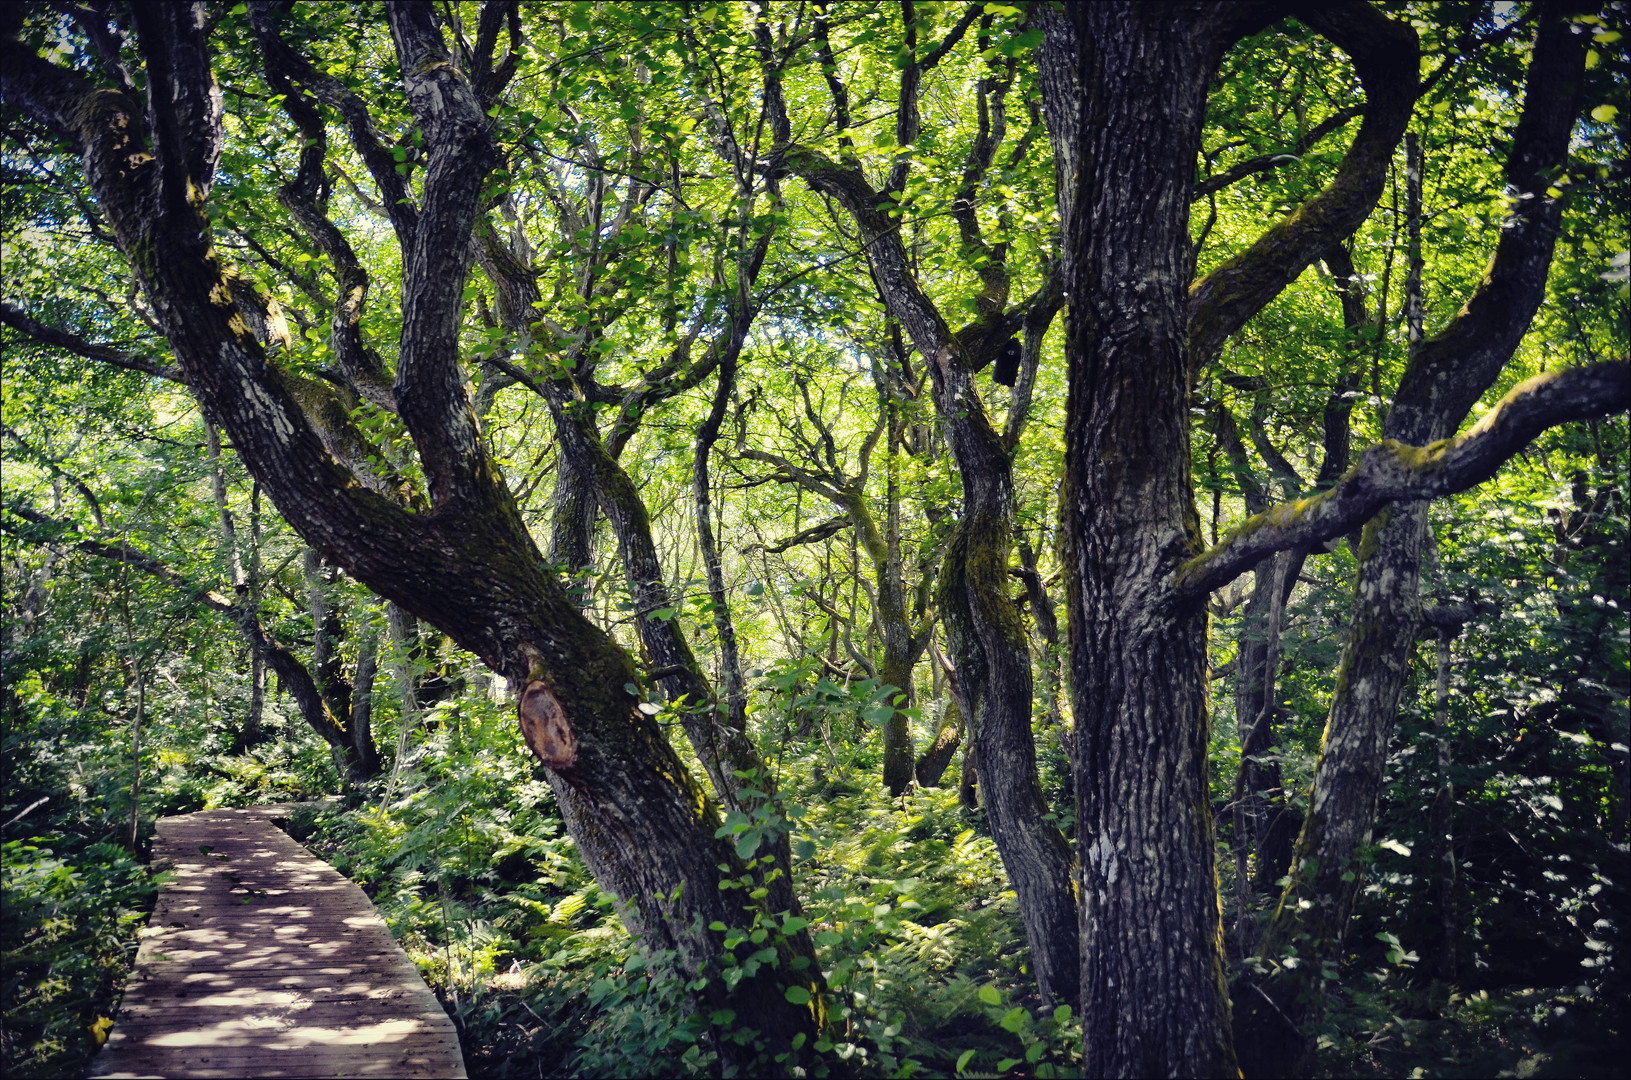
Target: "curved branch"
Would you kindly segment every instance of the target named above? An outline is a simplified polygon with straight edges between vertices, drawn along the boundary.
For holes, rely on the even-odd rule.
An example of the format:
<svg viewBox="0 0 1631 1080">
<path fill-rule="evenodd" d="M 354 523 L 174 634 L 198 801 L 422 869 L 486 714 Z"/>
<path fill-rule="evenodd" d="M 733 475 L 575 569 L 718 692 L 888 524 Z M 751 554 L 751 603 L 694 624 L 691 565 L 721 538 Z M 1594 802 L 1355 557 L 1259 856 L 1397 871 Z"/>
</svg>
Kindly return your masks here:
<svg viewBox="0 0 1631 1080">
<path fill-rule="evenodd" d="M 1299 138 L 1290 149 L 1270 154 L 1261 155 L 1239 162 L 1222 172 L 1208 177 L 1197 184 L 1191 197 L 1194 202 L 1226 188 L 1251 175 L 1270 171 L 1299 160 L 1314 145 L 1365 111 L 1359 107 L 1350 107 L 1337 111 Z"/>
<path fill-rule="evenodd" d="M 124 543 L 110 543 L 82 538 L 64 542 L 66 546 L 96 557 L 130 566 L 160 580 L 188 597 L 218 612 L 232 613 L 234 603 L 219 591 L 192 581 L 158 558 Z M 78 527 L 70 521 L 49 516 L 21 503 L 8 502 L 5 509 L 36 526 L 53 531 L 56 535 L 46 542 L 51 547 L 66 534 L 78 534 Z"/>
<path fill-rule="evenodd" d="M 318 99 L 340 113 L 348 126 L 353 146 L 363 160 L 382 196 L 380 201 L 392 224 L 404 255 L 411 249 L 417 228 L 418 214 L 406 176 L 396 171 L 397 160 L 380 139 L 366 104 L 338 80 L 321 71 L 302 54 L 282 40 L 277 28 L 277 5 L 267 0 L 255 0 L 248 5 L 248 13 L 260 48 L 268 63 L 305 87 Z"/>
<path fill-rule="evenodd" d="M 850 525 L 850 518 L 845 514 L 801 531 L 785 539 L 774 544 L 755 546 L 768 553 L 781 553 L 795 546 L 821 541 L 841 531 Z"/>
<path fill-rule="evenodd" d="M 394 413 L 396 406 L 390 383 L 378 354 L 364 344 L 360 324 L 371 280 L 348 241 L 327 215 L 330 182 L 324 172 L 327 149 L 326 130 L 314 100 L 295 88 L 287 74 L 273 63 L 270 54 L 262 53 L 267 83 L 282 99 L 282 107 L 304 138 L 296 179 L 278 188 L 277 197 L 315 245 L 330 259 L 337 288 L 330 328 L 330 346 L 341 372 L 359 395 L 381 408 Z"/>
<path fill-rule="evenodd" d="M 1546 282 L 1562 217 L 1564 181 L 1557 176 L 1567 165 L 1571 132 L 1580 104 L 1588 35 L 1579 34 L 1560 4 L 1545 6 L 1526 81 L 1523 106 L 1505 166 L 1505 177 L 1513 196 L 1488 270 L 1454 319 L 1418 346 L 1401 378 L 1383 431 L 1384 437 L 1409 442 L 1424 443 L 1450 435 L 1510 361 L 1546 295 Z"/>
<path fill-rule="evenodd" d="M 1387 440 L 1368 450 L 1332 489 L 1314 497 L 1279 504 L 1233 528 L 1217 545 L 1183 565 L 1173 586 L 1179 600 L 1199 600 L 1275 551 L 1311 546 L 1347 533 L 1365 523 L 1389 502 L 1435 498 L 1465 490 L 1493 477 L 1502 465 L 1545 429 L 1568 421 L 1588 419 L 1631 409 L 1631 359 L 1546 373 L 1515 386 L 1479 423 L 1462 435 L 1420 448 Z"/>
<path fill-rule="evenodd" d="M 1369 5 L 1351 1 L 1338 4 L 1300 7 L 1298 17 L 1350 56 L 1366 93 L 1365 119 L 1336 176 L 1325 189 L 1284 220 L 1267 230 L 1253 245 L 1191 287 L 1189 344 L 1192 375 L 1215 355 L 1226 340 L 1300 275 L 1304 268 L 1332 244 L 1351 234 L 1370 212 L 1380 194 L 1393 150 L 1403 133 L 1416 98 L 1419 45 L 1415 31 L 1407 24 L 1393 21 Z"/>
</svg>

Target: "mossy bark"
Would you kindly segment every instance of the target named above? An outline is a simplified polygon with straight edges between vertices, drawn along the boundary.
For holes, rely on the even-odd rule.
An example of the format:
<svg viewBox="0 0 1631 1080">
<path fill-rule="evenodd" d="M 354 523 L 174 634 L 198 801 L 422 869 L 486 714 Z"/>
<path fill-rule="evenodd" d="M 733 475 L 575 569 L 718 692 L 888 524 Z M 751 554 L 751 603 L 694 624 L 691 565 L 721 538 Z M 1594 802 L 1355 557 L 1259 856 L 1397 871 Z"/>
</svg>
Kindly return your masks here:
<svg viewBox="0 0 1631 1080">
<path fill-rule="evenodd" d="M 985 319 L 955 335 L 914 276 L 896 224 L 879 206 L 880 197 L 857 167 L 835 163 L 812 151 L 794 147 L 788 162 L 813 188 L 840 201 L 859 227 L 872 273 L 891 316 L 897 318 L 930 369 L 936 410 L 963 484 L 963 511 L 946 546 L 936 590 L 942 621 L 958 674 L 980 772 L 981 789 L 995 841 L 1017 895 L 1031 953 L 1031 967 L 1043 999 L 1075 1003 L 1080 956 L 1068 843 L 1049 817 L 1039 780 L 1031 724 L 1032 681 L 1028 645 L 1018 612 L 1007 591 L 1015 495 L 1009 451 L 990 423 L 972 375 L 978 364 L 970 352 L 998 347 L 1012 334 L 992 335 L 993 320 Z"/>
<path fill-rule="evenodd" d="M 1313 1048 L 1307 1029 L 1325 1011 L 1320 975 L 1323 963 L 1335 960 L 1363 878 L 1363 858 L 1370 843 L 1389 742 L 1420 621 L 1419 577 L 1427 525 L 1426 503 L 1399 503 L 1364 526 L 1354 609 L 1316 769 L 1310 811 L 1296 846 L 1291 880 L 1261 944 L 1255 973 L 1244 975 L 1237 987 L 1236 1039 L 1249 1075 L 1290 1076 L 1307 1071 Z M 1584 36 L 1574 33 L 1563 5 L 1543 5 L 1520 118 L 1508 159 L 1506 177 L 1516 195 L 1488 272 L 1455 318 L 1412 352 L 1383 430 L 1384 439 L 1431 449 L 1456 431 L 1509 361 L 1542 300 L 1562 211 L 1561 198 L 1547 195 L 1553 169 L 1563 163 L 1578 104 L 1585 52 Z M 1281 962 L 1293 951 L 1300 961 L 1289 968 Z"/>
<path fill-rule="evenodd" d="M 243 460 L 297 533 L 329 562 L 449 635 L 515 684 L 547 683 L 577 740 L 574 764 L 545 774 L 588 867 L 650 949 L 672 950 L 675 964 L 691 978 L 703 979 L 703 1006 L 730 1009 L 758 1038 L 719 1046 L 726 1065 L 744 1071 L 822 1030 L 820 973 L 779 933 L 771 961 L 733 986 L 720 974 L 735 962 L 712 923 L 744 927 L 766 912 L 739 884 L 750 873 L 730 842 L 715 838 L 719 814 L 626 687 L 638 678 L 628 655 L 588 620 L 549 572 L 483 444 L 456 364 L 458 313 L 476 195 L 491 154 L 482 113 L 454 65 L 422 61 L 445 50 L 428 8 L 389 9 L 410 102 L 419 113 L 428 155 L 423 205 L 404 258 L 404 330 L 393 393 L 424 461 L 434 511 L 421 512 L 373 487 L 329 453 L 318 428 L 247 327 L 199 206 L 209 178 L 192 174 L 218 134 L 185 126 L 172 105 L 206 93 L 211 73 L 180 63 L 149 67 L 154 87 L 156 131 L 133 101 L 92 87 L 11 37 L 0 43 L 0 71 L 8 101 L 72 139 L 81 150 L 90 185 L 206 416 L 227 431 Z M 145 57 L 207 57 L 205 19 L 176 18 L 140 28 Z M 782 992 L 788 983 L 812 989 L 812 1005 L 794 1006 Z"/>
</svg>

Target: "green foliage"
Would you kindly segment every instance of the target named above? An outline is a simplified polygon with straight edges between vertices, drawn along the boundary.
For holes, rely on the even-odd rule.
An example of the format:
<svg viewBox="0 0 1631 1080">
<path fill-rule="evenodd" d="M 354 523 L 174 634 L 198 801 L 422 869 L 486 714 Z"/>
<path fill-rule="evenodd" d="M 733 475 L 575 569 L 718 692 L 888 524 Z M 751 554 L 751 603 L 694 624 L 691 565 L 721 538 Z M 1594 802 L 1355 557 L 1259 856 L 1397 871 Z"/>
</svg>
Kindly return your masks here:
<svg viewBox="0 0 1631 1080">
<path fill-rule="evenodd" d="M 599 528 L 587 570 L 552 565 L 596 624 L 636 652 L 638 618 L 679 628 L 721 689 L 722 650 L 695 532 L 692 446 L 716 373 L 690 367 L 742 280 L 745 251 L 767 238 L 750 333 L 713 466 L 723 594 L 747 671 L 749 731 L 770 771 L 717 826 L 747 863 L 789 838 L 799 908 L 717 925 L 726 953 L 697 983 L 631 939 L 568 836 L 549 787 L 515 738 L 513 708 L 476 659 L 426 629 L 381 652 L 371 720 L 388 772 L 352 787 L 276 686 L 260 698 L 239 629 L 199 596 L 234 593 L 234 563 L 257 568 L 251 603 L 268 632 L 304 662 L 316 654 L 302 546 L 228 445 L 219 465 L 237 540 L 223 538 L 200 416 L 183 387 L 7 332 L 0 381 L 5 479 L 0 524 L 3 619 L 4 1018 L 0 1070 L 44 1077 L 78 1069 L 104 1029 L 156 880 L 141 851 L 156 816 L 344 793 L 345 803 L 295 812 L 290 830 L 365 888 L 457 1022 L 473 1075 L 716 1075 L 722 1046 L 756 1035 L 697 996 L 771 968 L 787 1001 L 826 1010 L 827 1036 L 769 1067 L 859 1075 L 1071 1075 L 1081 1067 L 1079 1020 L 1035 1000 L 1019 911 L 982 812 L 958 804 L 955 760 L 941 788 L 884 794 L 879 730 L 903 712 L 919 751 L 933 742 L 954 692 L 934 659 L 885 682 L 879 581 L 896 572 L 913 626 L 934 631 L 933 583 L 963 499 L 923 368 L 886 312 L 849 225 L 804 184 L 721 163 L 722 125 L 767 164 L 763 60 L 751 5 L 576 2 L 522 7 L 514 80 L 488 111 L 504 159 L 484 192 L 482 230 L 514 229 L 532 251 L 541 299 L 525 332 L 506 331 L 492 283 L 476 272 L 463 283 L 460 370 L 482 404 L 481 435 L 543 552 L 561 463 L 547 407 L 504 368 L 616 390 L 584 400 L 639 488 L 666 573 L 667 603 L 637 612 L 609 529 Z M 1619 417 L 1551 431 L 1483 488 L 1436 505 L 1424 597 L 1478 609 L 1455 644 L 1446 725 L 1434 715 L 1435 640 L 1413 657 L 1356 912 L 1340 957 L 1328 966 L 1318 1068 L 1328 1075 L 1594 1075 L 1625 1056 L 1628 691 L 1627 423 Z M 884 197 L 921 289 L 955 327 L 977 317 L 995 251 L 1005 253 L 1011 304 L 1041 284 L 1058 255 L 1053 170 L 1025 6 L 982 4 L 965 38 L 926 74 L 917 135 L 903 146 L 893 116 L 910 49 L 895 5 L 828 5 L 832 65 L 813 56 L 810 5 L 763 7 L 774 47 L 800 42 L 776 71 L 799 143 L 857 167 L 876 188 L 898 166 L 905 179 Z M 1346 320 L 1328 259 L 1309 268 L 1233 339 L 1193 388 L 1192 465 L 1203 531 L 1213 538 L 1245 515 L 1245 486 L 1220 437 L 1226 416 L 1242 434 L 1247 470 L 1274 499 L 1318 486 L 1334 409 L 1360 450 L 1379 434 L 1407 355 L 1402 151 L 1377 209 L 1343 245 L 1358 275 L 1364 319 Z M 1450 3 L 1408 10 L 1437 72 L 1412 121 L 1426 160 L 1422 245 L 1426 332 L 1444 327 L 1482 278 L 1510 207 L 1501 166 L 1518 116 L 1532 11 Z M 1198 272 L 1237 255 L 1331 180 L 1358 126 L 1361 88 L 1342 50 L 1289 20 L 1231 48 L 1211 89 L 1196 181 L 1272 154 L 1274 163 L 1194 202 Z M 266 79 L 244 4 L 211 8 L 211 56 L 226 104 L 225 144 L 208 210 L 214 247 L 287 315 L 292 339 L 270 358 L 285 374 L 332 385 L 335 264 L 277 203 L 303 141 Z M 1553 191 L 1567 198 L 1545 305 L 1492 394 L 1538 371 L 1625 355 L 1628 319 L 1623 12 L 1577 19 L 1591 41 L 1581 117 Z M 65 144 L 8 118 L 0 158 L 0 287 L 38 321 L 163 366 L 173 359 Z M 1284 806 L 1305 815 L 1353 599 L 1354 551 L 1311 553 L 1285 609 L 1272 751 Z M 423 191 L 424 141 L 405 106 L 391 34 L 369 8 L 323 3 L 274 13 L 285 39 L 367 105 L 396 175 Z M 402 256 L 339 114 L 325 107 L 327 212 L 371 277 L 359 332 L 390 374 L 402 328 Z M 1240 963 L 1279 895 L 1235 892 L 1232 809 L 1242 745 L 1229 670 L 1248 634 L 1236 589 L 1214 598 L 1211 779 L 1230 964 Z M 1013 452 L 1016 524 L 1057 603 L 1063 563 L 1054 550 L 1067 397 L 1062 318 L 1045 339 L 1027 424 Z M 425 478 L 405 421 L 375 403 L 343 399 L 369 464 L 418 491 Z M 1075 841 L 1069 726 L 1038 693 L 1034 708 L 1041 784 L 1054 821 Z M 29 45 L 101 86 L 115 80 L 66 9 L 34 4 L 24 22 Z M 324 569 L 348 679 L 385 621 L 376 598 Z M 1452 784 L 1456 919 L 1445 941 L 1433 807 L 1445 780 Z M 679 716 L 650 678 L 631 688 L 699 777 Z M 1005 85 L 1001 150 L 975 182 L 965 170 Z M 916 6 L 918 58 L 963 15 L 946 4 Z M 811 932 L 826 991 L 777 951 L 799 929 Z M 1020 399 L 980 378 L 980 404 L 999 428 Z M 440 16 L 472 38 L 477 5 L 439 5 Z M 828 77 L 846 82 L 853 126 L 840 132 Z M 89 541 L 155 561 L 170 577 L 95 553 Z M 1038 661 L 1049 658 L 1037 611 L 1021 604 Z M 766 862 L 722 883 L 752 899 Z M 881 570 L 859 523 L 869 514 L 887 549 Z M 618 396 L 634 387 L 666 391 L 624 411 Z M 840 527 L 789 543 L 842 512 Z"/>
<path fill-rule="evenodd" d="M 0 847 L 0 883 L 6 900 L 0 923 L 0 1006 L 4 1012 L 0 1033 L 0 1068 L 11 1077 L 53 1077 L 76 1071 L 106 1037 L 117 994 L 134 961 L 136 933 L 144 923 L 161 880 L 118 845 L 57 833 L 5 841 Z"/>
</svg>

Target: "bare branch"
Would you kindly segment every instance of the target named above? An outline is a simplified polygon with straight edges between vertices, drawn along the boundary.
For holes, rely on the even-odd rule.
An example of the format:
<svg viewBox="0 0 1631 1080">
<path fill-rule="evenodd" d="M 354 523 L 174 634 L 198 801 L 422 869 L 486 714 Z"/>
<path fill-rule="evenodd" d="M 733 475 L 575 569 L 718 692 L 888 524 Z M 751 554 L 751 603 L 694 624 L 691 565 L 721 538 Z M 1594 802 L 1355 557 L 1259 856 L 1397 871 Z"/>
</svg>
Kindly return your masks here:
<svg viewBox="0 0 1631 1080">
<path fill-rule="evenodd" d="M 52 531 L 49 543 L 62 543 L 67 547 L 101 558 L 125 564 L 159 579 L 196 601 L 204 604 L 214 610 L 225 613 L 232 610 L 233 602 L 221 593 L 192 581 L 158 558 L 123 543 L 109 543 L 88 539 L 63 539 L 78 534 L 78 529 L 72 522 L 52 517 L 23 504 L 8 501 L 6 509 L 26 521 Z"/>
<path fill-rule="evenodd" d="M 781 553 L 795 546 L 818 542 L 838 533 L 850 525 L 850 521 L 848 515 L 843 515 L 803 530 L 774 544 L 762 545 L 761 550 L 770 553 Z"/>
<path fill-rule="evenodd" d="M 0 425 L 6 435 L 19 445 L 25 452 L 42 464 L 54 475 L 70 483 L 85 499 L 98 528 L 105 528 L 106 524 L 99 501 L 92 490 L 83 480 L 61 468 L 60 463 L 53 459 L 24 439 L 22 435 L 8 425 Z"/>
<path fill-rule="evenodd" d="M 42 343 L 60 348 L 80 356 L 184 385 L 185 381 L 179 368 L 173 364 L 162 364 L 148 358 L 134 355 L 112 346 L 90 342 L 79 336 L 42 324 L 11 304 L 0 301 L 0 322 L 17 330 Z"/>
<path fill-rule="evenodd" d="M 1192 194 L 1192 200 L 1198 200 L 1222 190 L 1251 175 L 1270 171 L 1300 160 L 1307 151 L 1328 135 L 1346 125 L 1349 121 L 1363 113 L 1363 108 L 1350 107 L 1339 110 L 1307 132 L 1287 150 L 1255 157 L 1240 162 L 1220 173 L 1208 177 L 1197 184 Z"/>
</svg>

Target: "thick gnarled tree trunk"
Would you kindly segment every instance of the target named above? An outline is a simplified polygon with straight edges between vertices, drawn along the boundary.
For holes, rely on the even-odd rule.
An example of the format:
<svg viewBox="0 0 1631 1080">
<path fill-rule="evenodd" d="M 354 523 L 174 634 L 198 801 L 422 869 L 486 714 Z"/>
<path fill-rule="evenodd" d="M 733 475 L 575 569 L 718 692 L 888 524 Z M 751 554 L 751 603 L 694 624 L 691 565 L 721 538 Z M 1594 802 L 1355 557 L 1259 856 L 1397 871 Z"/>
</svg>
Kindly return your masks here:
<svg viewBox="0 0 1631 1080">
<path fill-rule="evenodd" d="M 1275 5 L 1144 5 L 1107 3 L 1037 11 L 1045 36 L 1038 58 L 1055 155 L 1069 313 L 1066 350 L 1070 373 L 1061 518 L 1068 605 L 1080 859 L 1084 1069 L 1096 1075 L 1234 1075 L 1209 808 L 1204 594 L 1184 586 L 1185 570 L 1202 548 L 1189 471 L 1188 393 L 1193 377 L 1232 333 L 1368 212 L 1408 113 L 1415 64 L 1414 35 L 1357 3 L 1307 13 L 1305 20 L 1354 56 L 1370 102 L 1365 121 L 1335 180 L 1302 209 L 1192 287 L 1188 211 L 1209 81 L 1223 50 L 1284 12 Z"/>
<path fill-rule="evenodd" d="M 1065 480 L 1061 501 L 1069 616 L 1080 856 L 1084 1070 L 1092 1075 L 1227 1075 L 1232 1073 L 1207 781 L 1206 614 L 1200 605 L 1175 603 L 1169 585 L 1174 566 L 1199 547 L 1199 525 L 1188 475 L 1187 210 L 1209 74 L 1209 42 L 1189 33 L 1187 19 L 1155 10 L 1090 10 L 1084 30 L 1094 45 L 1101 123 L 1083 142 L 1084 186 L 1074 212 L 1095 222 L 1067 233 L 1068 354 L 1073 368 L 1067 407 Z"/>
<path fill-rule="evenodd" d="M 136 29 L 152 100 L 144 111 L 129 94 L 94 89 L 76 73 L 54 66 L 18 41 L 11 16 L 0 56 L 6 98 L 79 149 L 91 188 L 208 419 L 220 425 L 295 530 L 328 559 L 369 587 L 443 630 L 525 691 L 522 704 L 548 702 L 558 753 L 545 753 L 546 774 L 585 862 L 619 902 L 625 921 L 653 948 L 673 950 L 682 970 L 707 982 L 701 997 L 713 1007 L 730 1007 L 772 1053 L 817 1033 L 819 1004 L 795 1006 L 782 993 L 786 983 L 819 989 L 819 974 L 793 956 L 729 987 L 718 973 L 730 960 L 716 925 L 744 926 L 753 920 L 756 904 L 718 883 L 744 871 L 732 845 L 715 837 L 718 815 L 626 687 L 637 678 L 628 656 L 585 618 L 547 570 L 478 434 L 477 422 L 457 362 L 461 296 L 481 186 L 495 158 L 486 119 L 465 77 L 451 63 L 429 4 L 386 7 L 409 102 L 424 135 L 426 166 L 422 201 L 390 204 L 403 249 L 403 332 L 392 394 L 424 465 L 430 509 L 347 465 L 358 436 L 332 391 L 281 372 L 245 324 L 265 312 L 233 285 L 202 217 L 222 140 L 220 95 L 209 67 L 205 4 L 135 4 Z M 721 1043 L 726 1059 L 745 1068 L 760 1050 Z"/>
</svg>

